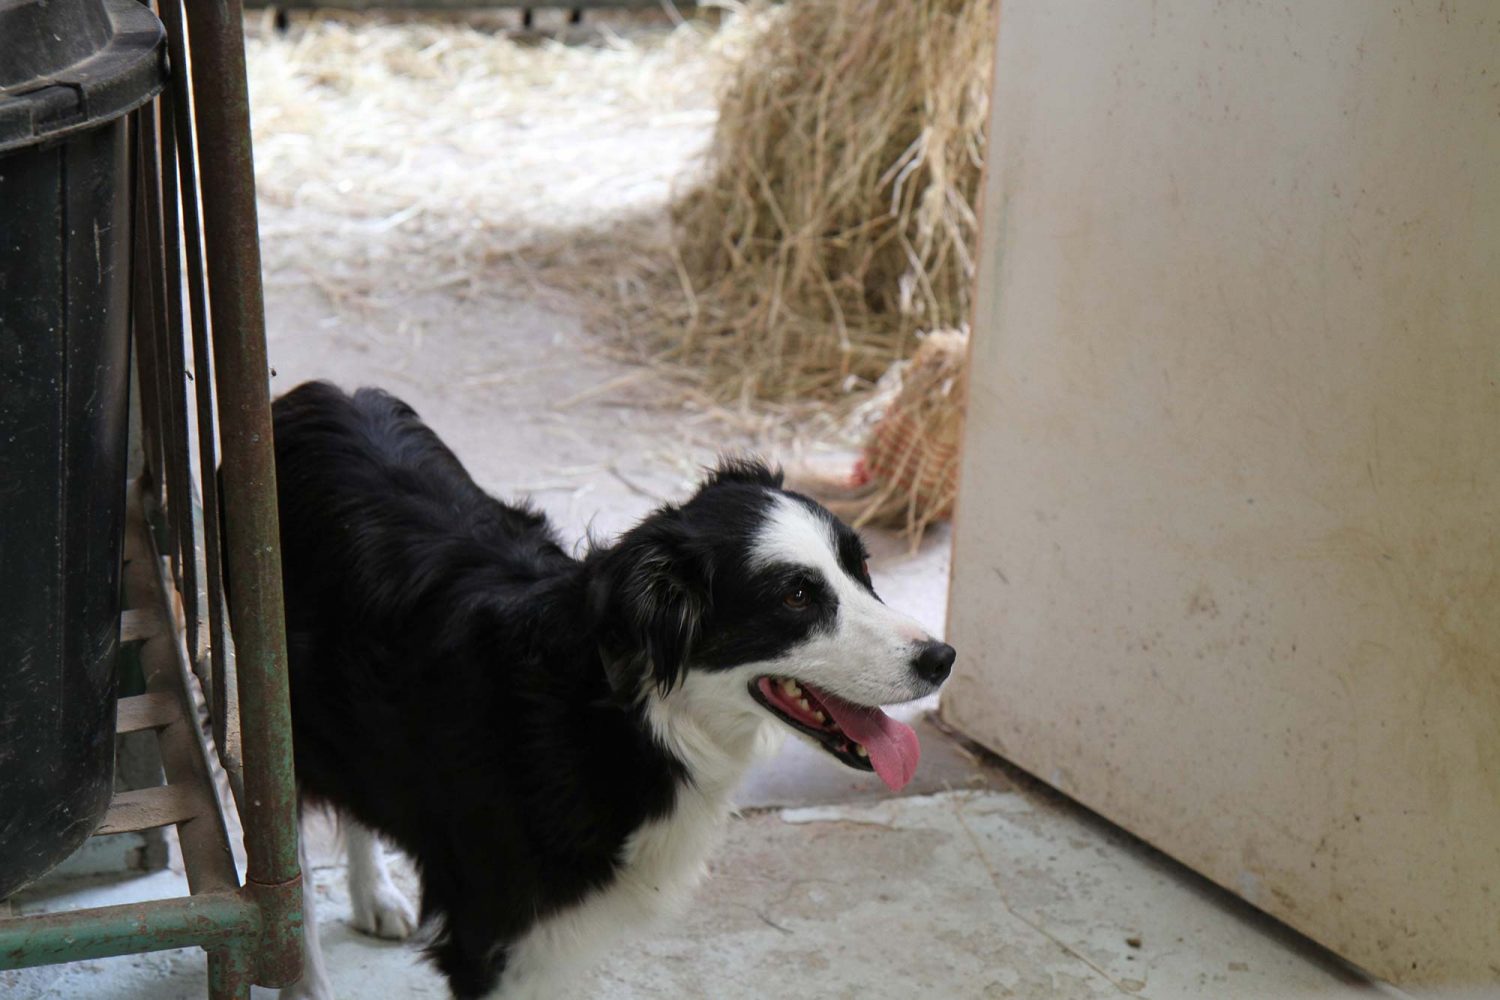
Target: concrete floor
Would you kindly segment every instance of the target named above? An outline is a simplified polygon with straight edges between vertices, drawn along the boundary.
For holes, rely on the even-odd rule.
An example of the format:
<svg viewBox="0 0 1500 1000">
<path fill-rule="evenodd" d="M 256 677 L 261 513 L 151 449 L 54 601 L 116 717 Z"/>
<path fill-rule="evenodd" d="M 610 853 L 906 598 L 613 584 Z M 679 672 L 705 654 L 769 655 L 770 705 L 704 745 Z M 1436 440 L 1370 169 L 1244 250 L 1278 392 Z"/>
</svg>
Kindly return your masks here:
<svg viewBox="0 0 1500 1000">
<path fill-rule="evenodd" d="M 930 720 L 930 703 L 905 710 L 921 731 L 925 758 L 907 795 L 893 799 L 875 778 L 846 770 L 797 742 L 751 775 L 741 799 L 744 807 L 690 912 L 645 941 L 615 951 L 575 996 L 595 998 L 1087 998 L 1125 994 L 1154 998 L 1344 997 L 1386 993 L 1304 941 L 1055 794 L 946 735 Z M 681 401 L 673 388 L 609 359 L 587 327 L 588 303 L 537 297 L 525 273 L 498 262 L 462 291 L 417 288 L 370 305 L 327 294 L 313 263 L 273 250 L 268 258 L 267 297 L 274 387 L 281 392 L 310 377 L 383 385 L 408 399 L 451 444 L 482 484 L 503 495 L 528 494 L 554 518 L 567 538 L 618 532 L 663 498 L 681 496 L 715 453 L 756 445 L 753 436 Z M 345 998 L 443 997 L 440 980 L 405 946 L 371 940 L 351 930 L 343 873 L 324 829 L 315 832 L 313 886 L 320 898 L 332 978 Z M 174 952 L 0 975 L 0 995 L 8 999 L 173 1000 L 206 995 L 201 953 Z M 873 574 L 883 597 L 940 631 L 946 604 L 948 534 L 943 529 L 912 554 L 899 539 L 873 535 Z M 181 893 L 181 876 L 171 871 L 122 882 L 44 882 L 15 901 L 21 913 Z M 370 230 L 360 251 L 365 286 L 401 288 L 402 247 L 398 230 Z M 296 241 L 303 221 L 292 204 L 266 206 L 262 221 L 277 241 Z M 650 131 L 618 129 L 619 142 L 651 145 Z M 662 186 L 684 168 L 680 158 L 662 158 Z M 689 149 L 675 120 L 670 149 Z M 397 880 L 411 890 L 411 872 L 401 866 Z M 611 162 L 606 149 L 589 170 Z"/>
<path fill-rule="evenodd" d="M 991 764 L 976 761 L 941 776 L 927 770 L 922 787 L 953 780 L 973 787 L 849 802 L 747 810 L 735 823 L 690 911 L 655 934 L 618 949 L 572 995 L 607 1000 L 714 997 L 729 1000 L 776 998 L 1059 998 L 1063 1000 L 1129 995 L 1166 1000 L 1400 995 L 1372 984 L 1287 931 L 1045 789 Z M 443 982 L 406 946 L 368 938 L 352 930 L 344 874 L 323 824 L 314 824 L 314 886 L 324 921 L 324 943 L 335 985 L 343 998 L 442 998 Z M 206 995 L 202 953 L 183 951 L 0 974 L 0 994 L 12 1000 L 188 1000 Z M 108 886 L 97 881 L 40 887 L 19 902 L 21 913 L 182 892 L 181 876 L 167 872 Z M 397 883 L 412 892 L 415 878 L 399 863 Z M 923 735 L 929 749 L 940 735 L 929 729 Z"/>
</svg>

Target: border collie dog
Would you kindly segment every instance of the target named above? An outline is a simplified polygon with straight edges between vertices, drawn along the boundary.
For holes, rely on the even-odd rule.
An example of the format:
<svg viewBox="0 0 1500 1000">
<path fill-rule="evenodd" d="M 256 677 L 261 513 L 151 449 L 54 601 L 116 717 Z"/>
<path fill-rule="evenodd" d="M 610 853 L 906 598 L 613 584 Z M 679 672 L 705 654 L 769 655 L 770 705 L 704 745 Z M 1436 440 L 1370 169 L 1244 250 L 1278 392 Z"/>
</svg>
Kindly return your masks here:
<svg viewBox="0 0 1500 1000">
<path fill-rule="evenodd" d="M 297 777 L 302 799 L 335 809 L 345 830 L 355 925 L 369 933 L 399 939 L 423 924 L 429 955 L 459 999 L 550 1000 L 565 994 L 567 978 L 625 932 L 686 900 L 731 811 L 731 794 L 750 762 L 790 729 L 850 768 L 874 771 L 894 789 L 910 780 L 919 758 L 915 733 L 876 707 L 931 694 L 948 676 L 955 652 L 875 596 L 860 538 L 815 502 L 781 488 L 781 475 L 754 461 L 726 461 L 683 504 L 660 507 L 611 545 L 595 544 L 579 559 L 566 552 L 541 514 L 489 497 L 410 407 L 382 391 L 364 388 L 351 396 L 326 383 L 306 383 L 277 400 L 273 407 Z M 306 893 L 306 974 L 283 997 L 332 998 Z M 420 921 L 391 882 L 378 837 L 412 857 L 421 881 Z"/>
</svg>

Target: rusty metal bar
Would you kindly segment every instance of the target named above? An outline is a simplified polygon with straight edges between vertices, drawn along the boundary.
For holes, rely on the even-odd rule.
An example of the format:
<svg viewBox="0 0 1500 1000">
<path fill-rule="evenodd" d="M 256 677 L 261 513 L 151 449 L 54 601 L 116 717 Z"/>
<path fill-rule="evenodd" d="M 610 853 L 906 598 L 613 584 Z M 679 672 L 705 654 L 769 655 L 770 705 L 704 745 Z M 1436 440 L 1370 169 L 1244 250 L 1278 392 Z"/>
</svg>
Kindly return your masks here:
<svg viewBox="0 0 1500 1000">
<path fill-rule="evenodd" d="M 203 564 L 209 637 L 208 685 L 214 736 L 222 764 L 238 778 L 241 774 L 239 748 L 238 704 L 226 674 L 228 653 L 224 623 L 226 611 L 222 585 L 220 549 L 221 537 L 217 461 L 217 427 L 202 251 L 197 202 L 195 197 L 183 200 L 183 228 L 188 235 L 186 246 L 198 430 L 200 485 L 203 516 Z M 195 193 L 198 189 L 194 147 L 189 116 L 185 111 L 177 114 L 177 128 L 188 130 L 179 140 L 178 161 L 183 190 Z M 173 100 L 174 111 L 180 101 Z"/>
<path fill-rule="evenodd" d="M 254 967 L 243 949 L 227 948 L 210 951 L 208 960 L 209 1000 L 250 1000 L 250 989 L 254 975 Z"/>
<path fill-rule="evenodd" d="M 195 946 L 208 947 L 227 942 L 254 940 L 262 928 L 259 908 L 235 892 L 224 891 L 173 899 L 18 917 L 0 921 L 0 968 L 19 968 Z"/>
<path fill-rule="evenodd" d="M 169 400 L 169 513 L 176 527 L 172 556 L 186 617 L 187 646 L 195 665 L 199 639 L 199 601 L 198 568 L 189 441 L 182 282 L 178 187 L 175 148 L 175 128 L 171 108 L 174 102 L 171 90 L 166 89 L 158 101 L 156 163 L 162 198 L 162 211 L 155 219 L 161 240 L 152 243 L 161 249 L 165 305 L 163 331 L 167 344 Z"/>
<path fill-rule="evenodd" d="M 138 338 L 151 344 L 158 407 L 158 456 L 162 465 L 157 473 L 166 488 L 166 495 L 170 501 L 180 489 L 180 468 L 177 460 L 176 431 L 179 420 L 176 400 L 181 395 L 172 374 L 178 367 L 174 362 L 169 333 L 168 308 L 164 275 L 159 147 L 157 127 L 157 102 L 140 108 L 136 115 L 138 189 L 141 202 L 141 246 L 150 316 L 147 328 L 137 331 Z M 177 556 L 180 546 L 180 516 L 175 503 L 170 503 L 166 510 L 167 553 L 173 560 L 173 575 L 181 579 Z"/>
<path fill-rule="evenodd" d="M 220 511 L 217 471 L 217 428 L 203 241 L 197 192 L 199 188 L 191 80 L 185 70 L 189 63 L 181 0 L 159 0 L 159 15 L 167 28 L 168 56 L 175 70 L 170 79 L 173 132 L 176 143 L 175 163 L 180 190 L 188 196 L 180 198 L 186 286 L 188 295 L 198 433 L 200 487 L 203 515 L 203 566 L 206 585 L 210 665 L 205 687 L 210 701 L 210 717 L 218 756 L 237 790 L 243 789 L 237 700 L 230 676 L 230 653 L 224 629 L 225 603 L 222 586 Z M 195 663 L 201 680 L 202 664 Z"/>
<path fill-rule="evenodd" d="M 129 130 L 132 147 L 131 160 L 136 167 L 130 188 L 132 228 L 132 249 L 131 314 L 132 336 L 137 362 L 136 371 L 140 402 L 142 444 L 146 466 L 143 474 L 151 480 L 154 489 L 160 485 L 162 471 L 161 398 L 160 375 L 155 338 L 151 334 L 155 322 L 151 279 L 147 269 L 145 213 L 146 209 L 145 184 L 140 154 L 141 138 L 140 115 L 136 114 Z"/>
<path fill-rule="evenodd" d="M 274 454 L 272 446 L 263 300 L 240 0 L 191 0 L 186 9 L 204 233 L 209 242 L 207 258 L 216 388 L 219 401 L 227 586 L 234 636 L 244 759 L 242 808 L 247 848 L 247 892 L 262 906 L 264 938 L 256 952 L 255 981 L 266 986 L 281 986 L 300 978 L 302 889 L 299 867 Z"/>
</svg>

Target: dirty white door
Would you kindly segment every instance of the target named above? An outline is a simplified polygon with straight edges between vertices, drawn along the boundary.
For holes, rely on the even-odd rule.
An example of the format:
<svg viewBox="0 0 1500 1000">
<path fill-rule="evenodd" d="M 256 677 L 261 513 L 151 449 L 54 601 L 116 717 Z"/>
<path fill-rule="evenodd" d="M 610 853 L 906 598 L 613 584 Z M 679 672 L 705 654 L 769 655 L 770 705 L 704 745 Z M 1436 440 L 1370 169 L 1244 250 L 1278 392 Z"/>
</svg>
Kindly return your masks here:
<svg viewBox="0 0 1500 1000">
<path fill-rule="evenodd" d="M 1001 18 L 966 460 L 957 524 L 950 633 L 961 663 L 943 701 L 944 716 L 987 745 L 1211 878 L 1376 973 L 1403 982 L 1500 983 L 1500 6 L 1489 0 L 1211 4 L 1190 0 L 1005 0 Z"/>
</svg>

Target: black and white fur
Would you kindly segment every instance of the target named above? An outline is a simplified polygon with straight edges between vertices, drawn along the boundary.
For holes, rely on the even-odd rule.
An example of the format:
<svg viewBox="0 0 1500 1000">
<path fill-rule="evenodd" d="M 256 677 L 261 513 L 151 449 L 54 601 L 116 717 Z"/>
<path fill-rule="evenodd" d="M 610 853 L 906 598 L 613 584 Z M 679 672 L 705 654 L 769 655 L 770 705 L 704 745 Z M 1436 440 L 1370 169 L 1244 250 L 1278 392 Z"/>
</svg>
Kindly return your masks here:
<svg viewBox="0 0 1500 1000">
<path fill-rule="evenodd" d="M 420 921 L 430 938 L 426 950 L 459 999 L 539 1000 L 564 995 L 566 978 L 621 935 L 686 901 L 726 823 L 733 791 L 750 763 L 791 728 L 749 694 L 758 677 L 788 678 L 869 706 L 909 700 L 933 692 L 947 675 L 953 652 L 876 598 L 859 538 L 818 504 L 782 489 L 780 475 L 755 462 L 724 463 L 687 502 L 657 510 L 611 545 L 594 544 L 581 559 L 566 553 L 540 513 L 488 497 L 409 407 L 377 389 L 347 394 L 326 383 L 306 383 L 275 402 L 274 418 L 297 777 L 304 800 L 334 807 L 345 827 L 355 925 L 378 936 L 405 937 L 419 923 L 388 875 L 377 834 L 412 857 L 421 879 Z M 332 998 L 309 905 L 305 977 L 283 997 Z"/>
</svg>

